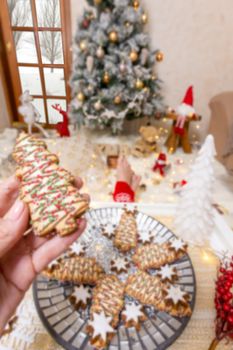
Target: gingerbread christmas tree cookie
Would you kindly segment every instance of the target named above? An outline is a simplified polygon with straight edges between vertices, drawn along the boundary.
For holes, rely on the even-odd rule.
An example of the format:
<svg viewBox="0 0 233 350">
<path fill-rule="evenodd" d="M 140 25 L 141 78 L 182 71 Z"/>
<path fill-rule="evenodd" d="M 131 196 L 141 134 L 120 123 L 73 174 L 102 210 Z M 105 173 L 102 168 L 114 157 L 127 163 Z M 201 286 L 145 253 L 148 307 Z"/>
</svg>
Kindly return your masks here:
<svg viewBox="0 0 233 350">
<path fill-rule="evenodd" d="M 137 270 L 137 272 L 129 276 L 126 285 L 125 291 L 127 295 L 134 298 L 144 305 L 151 305 L 156 307 L 159 309 L 164 309 L 163 295 L 164 297 L 163 289 L 164 291 L 164 285 L 161 281 L 159 277 L 155 276 L 151 276 L 145 272 Z"/>
<path fill-rule="evenodd" d="M 51 279 L 55 279 L 61 281 L 67 281 L 72 282 L 78 284 L 82 284 L 95 285 L 104 274 L 103 268 L 98 264 L 94 258 L 82 257 L 74 257 L 67 259 L 62 260 L 57 264 L 52 267 L 52 268 L 44 270 L 42 274 L 47 277 Z"/>
<path fill-rule="evenodd" d="M 112 323 L 111 323 L 114 328 L 118 325 L 119 319 L 119 315 L 124 305 L 124 291 L 125 287 L 123 283 L 114 275 L 107 275 L 100 279 L 96 287 L 94 288 L 93 293 L 92 305 L 90 311 L 91 315 L 104 311 L 106 315 L 112 317 Z"/>
<path fill-rule="evenodd" d="M 116 229 L 115 233 L 114 244 L 121 252 L 127 252 L 131 250 L 132 249 L 136 248 L 137 242 L 137 235 L 138 237 L 137 229 L 137 225 L 135 217 L 135 210 L 133 210 L 125 209 L 122 214 L 119 224 Z"/>
<path fill-rule="evenodd" d="M 58 165 L 59 162 L 57 157 L 48 151 L 44 142 L 22 132 L 17 140 L 13 154 L 14 158 L 18 164 L 16 175 L 19 179 L 21 183 L 20 190 L 20 198 L 29 205 L 30 212 L 33 231 L 38 235 L 43 236 L 55 231 L 62 236 L 67 235 L 73 232 L 77 229 L 77 220 L 88 208 L 88 203 L 79 193 L 77 189 L 73 186 L 74 178 L 70 173 Z"/>
<path fill-rule="evenodd" d="M 168 285 L 162 281 L 158 276 L 152 276 L 142 271 L 138 271 L 133 275 L 129 276 L 126 285 L 126 294 L 134 298 L 144 305 L 149 305 L 153 306 L 158 310 L 170 313 L 171 315 L 179 317 L 190 316 L 192 312 L 190 306 L 188 302 L 190 299 L 189 294 L 181 290 L 179 286 Z"/>
<path fill-rule="evenodd" d="M 144 271 L 150 269 L 155 268 L 159 268 L 167 263 L 171 263 L 179 259 L 187 253 L 187 245 L 181 240 L 176 238 L 164 243 L 160 245 L 155 243 L 153 244 L 149 244 L 139 247 L 136 251 L 132 259 L 139 269 L 144 270 Z"/>
</svg>

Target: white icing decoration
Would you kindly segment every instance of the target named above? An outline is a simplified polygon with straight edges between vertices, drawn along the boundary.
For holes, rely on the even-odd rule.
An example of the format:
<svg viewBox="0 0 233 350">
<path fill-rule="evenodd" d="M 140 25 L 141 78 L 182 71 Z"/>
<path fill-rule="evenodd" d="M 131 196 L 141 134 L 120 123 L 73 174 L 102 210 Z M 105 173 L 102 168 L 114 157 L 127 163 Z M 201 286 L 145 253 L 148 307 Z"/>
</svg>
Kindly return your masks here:
<svg viewBox="0 0 233 350">
<path fill-rule="evenodd" d="M 106 342 L 108 333 L 113 333 L 114 331 L 114 330 L 110 324 L 112 320 L 112 317 L 109 317 L 105 316 L 105 314 L 103 310 L 100 314 L 94 313 L 93 316 L 93 320 L 88 322 L 91 327 L 93 327 L 93 334 L 92 338 L 96 338 L 94 337 L 100 336 L 103 341 Z"/>
<path fill-rule="evenodd" d="M 122 313 L 122 315 L 126 317 L 126 322 L 132 321 L 139 322 L 139 317 L 145 316 L 141 310 L 141 305 L 137 305 L 134 303 L 129 303 L 131 304 L 126 304 L 125 309 Z"/>
<path fill-rule="evenodd" d="M 54 260 L 48 264 L 47 268 L 51 269 L 51 268 L 57 264 L 57 260 Z"/>
<path fill-rule="evenodd" d="M 172 248 L 173 248 L 177 251 L 181 250 L 179 249 L 184 249 L 185 244 L 184 241 L 183 241 L 180 239 L 173 239 L 170 243 Z"/>
<path fill-rule="evenodd" d="M 123 270 L 127 270 L 127 267 L 128 263 L 127 259 L 119 256 L 117 257 L 113 260 L 112 261 L 112 267 L 117 269 L 117 272 L 120 272 L 123 268 Z"/>
<path fill-rule="evenodd" d="M 180 301 L 185 302 L 186 302 L 185 298 L 183 297 L 187 295 L 185 292 L 180 289 L 180 287 L 176 286 L 170 285 L 167 290 L 168 295 L 164 298 L 167 299 L 171 299 L 175 305 Z"/>
<path fill-rule="evenodd" d="M 134 214 L 136 210 L 136 207 L 130 206 L 132 207 L 126 207 L 126 211 Z"/>
<path fill-rule="evenodd" d="M 161 267 L 159 271 L 158 272 L 161 277 L 162 280 L 169 279 L 167 280 L 172 280 L 173 277 L 176 276 L 176 271 L 175 273 L 174 267 L 173 267 L 169 265 L 164 265 L 166 266 Z"/>
<path fill-rule="evenodd" d="M 72 252 L 78 255 L 81 255 L 79 254 L 84 253 L 85 250 L 83 244 L 82 244 L 79 242 L 74 242 L 71 247 Z"/>
<path fill-rule="evenodd" d="M 113 233 L 114 235 L 115 230 L 114 226 L 110 223 L 107 223 L 104 227 L 104 232 L 107 237 L 112 237 Z"/>
<path fill-rule="evenodd" d="M 91 292 L 90 288 L 86 287 L 82 285 L 78 286 L 75 286 L 74 289 L 73 293 L 70 295 L 73 296 L 76 298 L 76 303 L 80 302 L 80 301 L 84 303 L 85 304 L 87 304 L 88 299 L 92 298 L 91 297 Z"/>
<path fill-rule="evenodd" d="M 47 267 L 49 268 L 49 269 L 58 264 L 59 264 L 58 260 L 62 259 L 66 259 L 68 257 L 67 253 L 64 253 L 62 254 L 57 258 L 53 260 L 53 261 L 49 263 Z"/>
<path fill-rule="evenodd" d="M 146 243 L 151 241 L 152 235 L 150 231 L 147 230 L 143 230 L 139 232 L 139 239 L 142 243 Z"/>
</svg>

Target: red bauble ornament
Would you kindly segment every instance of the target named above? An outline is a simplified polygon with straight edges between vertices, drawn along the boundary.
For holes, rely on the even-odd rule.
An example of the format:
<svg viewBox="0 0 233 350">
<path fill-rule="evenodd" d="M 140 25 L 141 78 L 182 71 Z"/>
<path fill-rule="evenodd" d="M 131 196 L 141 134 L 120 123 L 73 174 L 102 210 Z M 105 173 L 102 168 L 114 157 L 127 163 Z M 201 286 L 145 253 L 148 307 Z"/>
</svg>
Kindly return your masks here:
<svg viewBox="0 0 233 350">
<path fill-rule="evenodd" d="M 230 310 L 230 305 L 227 303 L 226 303 L 223 305 L 223 309 L 225 312 L 229 312 Z"/>
<path fill-rule="evenodd" d="M 218 291 L 219 294 L 223 295 L 225 291 L 223 287 L 218 287 L 217 291 Z"/>
<path fill-rule="evenodd" d="M 82 23 L 82 27 L 85 29 L 89 29 L 88 28 L 90 24 L 90 21 L 88 19 L 84 19 Z"/>
<path fill-rule="evenodd" d="M 229 290 L 231 287 L 232 285 L 233 284 L 228 281 L 226 281 L 225 284 L 224 288 L 225 286 L 225 290 Z"/>
<path fill-rule="evenodd" d="M 221 311 L 220 314 L 220 318 L 223 320 L 225 320 L 225 315 L 226 315 L 224 311 Z"/>
<path fill-rule="evenodd" d="M 224 302 L 225 301 L 229 301 L 231 298 L 231 294 L 230 297 L 228 291 L 223 297 Z"/>
<path fill-rule="evenodd" d="M 231 276 L 233 275 L 229 276 L 228 280 L 232 285 L 233 283 L 233 276 Z"/>
</svg>

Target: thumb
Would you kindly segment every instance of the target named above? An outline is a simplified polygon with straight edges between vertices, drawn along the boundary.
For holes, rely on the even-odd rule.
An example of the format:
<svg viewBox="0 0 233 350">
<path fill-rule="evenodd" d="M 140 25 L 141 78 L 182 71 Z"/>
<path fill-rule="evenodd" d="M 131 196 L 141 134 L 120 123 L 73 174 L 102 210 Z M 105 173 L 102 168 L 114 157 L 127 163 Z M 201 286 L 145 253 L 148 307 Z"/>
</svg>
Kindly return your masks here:
<svg viewBox="0 0 233 350">
<path fill-rule="evenodd" d="M 1 257 L 10 250 L 23 235 L 27 228 L 29 217 L 28 209 L 26 205 L 20 200 L 16 200 L 16 201 L 9 211 L 7 213 L 4 218 L 0 219 L 0 257 Z"/>
</svg>

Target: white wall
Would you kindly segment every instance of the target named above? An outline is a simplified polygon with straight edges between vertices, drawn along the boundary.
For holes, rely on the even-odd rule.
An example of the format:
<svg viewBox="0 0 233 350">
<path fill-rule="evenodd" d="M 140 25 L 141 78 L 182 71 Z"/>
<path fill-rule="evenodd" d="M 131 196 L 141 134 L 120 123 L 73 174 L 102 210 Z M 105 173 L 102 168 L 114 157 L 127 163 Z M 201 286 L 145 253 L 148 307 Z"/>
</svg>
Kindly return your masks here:
<svg viewBox="0 0 233 350">
<path fill-rule="evenodd" d="M 149 15 L 149 20 L 148 29 L 151 35 L 152 47 L 161 49 L 165 55 L 165 60 L 158 65 L 158 72 L 160 77 L 164 82 L 164 94 L 167 104 L 174 108 L 181 101 L 188 85 L 193 84 L 194 88 L 195 107 L 197 112 L 204 116 L 201 125 L 204 134 L 208 126 L 210 111 L 209 113 L 208 102 L 213 96 L 221 92 L 229 90 L 233 90 L 233 23 L 232 19 L 233 5 L 233 0 L 141 0 L 145 9 Z M 85 0 L 71 0 L 72 10 L 72 19 L 73 33 L 75 33 L 76 27 L 76 21 L 78 16 L 82 14 L 85 3 Z"/>
</svg>

